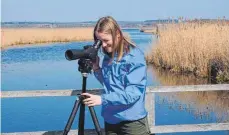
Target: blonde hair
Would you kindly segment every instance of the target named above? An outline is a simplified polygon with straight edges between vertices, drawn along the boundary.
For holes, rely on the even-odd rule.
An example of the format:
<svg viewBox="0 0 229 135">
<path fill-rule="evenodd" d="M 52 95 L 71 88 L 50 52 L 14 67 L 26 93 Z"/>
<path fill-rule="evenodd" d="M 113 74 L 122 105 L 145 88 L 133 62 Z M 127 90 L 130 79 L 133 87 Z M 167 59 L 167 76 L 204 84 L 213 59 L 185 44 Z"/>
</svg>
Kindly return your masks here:
<svg viewBox="0 0 229 135">
<path fill-rule="evenodd" d="M 116 21 L 111 16 L 107 16 L 99 19 L 94 29 L 94 38 L 95 42 L 97 40 L 96 33 L 96 32 L 101 33 L 106 33 L 111 34 L 113 42 L 113 44 L 112 46 L 114 50 L 113 49 L 112 56 L 112 60 L 114 59 L 114 55 L 117 53 L 118 54 L 117 61 L 120 61 L 123 56 L 124 51 L 129 52 L 130 47 L 136 47 L 136 45 L 130 40 L 129 36 L 124 35 L 122 32 L 120 27 Z M 118 34 L 119 34 L 120 35 L 120 39 L 117 43 L 116 40 Z M 106 51 L 104 50 L 103 50 L 104 52 Z"/>
</svg>

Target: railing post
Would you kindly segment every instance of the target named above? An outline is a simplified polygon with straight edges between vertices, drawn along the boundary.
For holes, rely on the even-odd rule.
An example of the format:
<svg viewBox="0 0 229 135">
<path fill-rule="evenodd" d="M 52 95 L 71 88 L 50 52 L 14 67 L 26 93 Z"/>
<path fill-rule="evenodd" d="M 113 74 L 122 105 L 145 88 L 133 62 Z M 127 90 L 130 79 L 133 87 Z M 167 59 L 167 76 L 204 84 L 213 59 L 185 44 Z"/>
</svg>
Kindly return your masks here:
<svg viewBox="0 0 229 135">
<path fill-rule="evenodd" d="M 155 93 L 150 93 L 150 92 L 146 94 L 146 101 L 145 99 L 146 104 L 145 105 L 148 112 L 148 119 L 149 127 L 152 128 L 150 127 L 155 126 Z"/>
</svg>

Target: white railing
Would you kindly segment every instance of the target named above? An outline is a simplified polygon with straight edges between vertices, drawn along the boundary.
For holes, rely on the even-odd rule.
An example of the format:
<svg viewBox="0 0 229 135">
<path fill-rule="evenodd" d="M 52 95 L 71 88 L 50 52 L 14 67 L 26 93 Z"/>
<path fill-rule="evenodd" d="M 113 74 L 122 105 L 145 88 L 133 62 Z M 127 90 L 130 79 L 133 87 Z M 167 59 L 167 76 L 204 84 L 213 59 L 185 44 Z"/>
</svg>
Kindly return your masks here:
<svg viewBox="0 0 229 135">
<path fill-rule="evenodd" d="M 229 132 L 229 123 L 220 123 L 198 124 L 194 124 L 172 125 L 167 125 L 155 126 L 155 93 L 168 92 L 178 92 L 199 91 L 225 91 L 229 90 L 229 84 L 219 84 L 215 85 L 196 85 L 174 86 L 165 86 L 153 87 L 151 86 L 147 87 L 146 102 L 146 107 L 149 113 L 148 116 L 149 123 L 150 125 L 150 129 L 152 133 L 162 133 L 183 132 L 187 132 L 208 131 L 217 131 L 228 130 Z M 68 89 L 66 90 L 42 90 L 20 91 L 2 91 L 1 94 L 1 98 L 7 98 L 28 97 L 35 97 L 56 96 L 76 96 L 76 95 L 81 93 L 81 90 L 72 90 Z M 24 135 L 31 134 L 29 135 L 48 134 L 53 134 L 57 135 L 62 134 L 62 131 L 39 131 L 37 132 L 27 132 L 5 133 L 1 133 L 4 135 L 11 135 L 20 134 Z M 91 90 L 87 91 L 94 94 L 101 94 L 101 89 L 95 89 Z M 92 130 L 85 130 L 85 134 L 97 134 Z M 70 130 L 69 135 L 78 133 L 77 130 Z"/>
</svg>

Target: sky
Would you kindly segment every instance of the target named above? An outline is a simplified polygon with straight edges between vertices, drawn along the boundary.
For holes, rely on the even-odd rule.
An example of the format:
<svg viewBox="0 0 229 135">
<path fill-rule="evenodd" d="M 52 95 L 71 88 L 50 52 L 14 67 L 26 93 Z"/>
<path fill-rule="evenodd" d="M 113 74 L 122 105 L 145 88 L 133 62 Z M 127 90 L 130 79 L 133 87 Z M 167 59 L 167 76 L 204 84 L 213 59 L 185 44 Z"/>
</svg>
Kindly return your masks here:
<svg viewBox="0 0 229 135">
<path fill-rule="evenodd" d="M 114 17 L 117 21 L 140 21 L 162 19 L 175 18 L 182 17 L 190 19 L 201 18 L 208 19 L 212 19 L 223 18 L 224 15 L 229 20 L 229 0 L 1 0 L 1 22 L 18 21 L 27 21 L 50 22 L 72 22 L 93 21 L 97 21 L 101 17 L 109 15 Z"/>
</svg>

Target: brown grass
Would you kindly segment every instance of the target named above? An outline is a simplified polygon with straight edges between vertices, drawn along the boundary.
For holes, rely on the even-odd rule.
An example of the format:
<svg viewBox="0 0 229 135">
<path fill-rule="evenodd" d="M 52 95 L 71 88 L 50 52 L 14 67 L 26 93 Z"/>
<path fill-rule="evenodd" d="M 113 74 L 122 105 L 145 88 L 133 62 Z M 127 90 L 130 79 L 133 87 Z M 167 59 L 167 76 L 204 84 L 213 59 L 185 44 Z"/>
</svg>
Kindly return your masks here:
<svg viewBox="0 0 229 135">
<path fill-rule="evenodd" d="M 5 28 L 1 29 L 2 42 L 1 43 L 1 48 L 6 48 L 10 46 L 15 46 L 13 45 L 19 46 L 27 44 L 38 44 L 42 43 L 59 42 L 79 41 L 92 40 L 93 38 L 93 28 Z"/>
<path fill-rule="evenodd" d="M 147 61 L 156 65 L 170 70 L 174 72 L 191 72 L 198 76 L 206 77 L 211 76 L 212 66 L 216 65 L 218 70 L 217 74 L 220 79 L 229 80 L 229 25 L 223 22 L 219 22 L 217 23 L 187 23 L 171 24 L 167 25 L 165 29 L 162 29 L 159 33 L 160 37 L 153 46 L 153 49 L 147 57 Z"/>
</svg>

